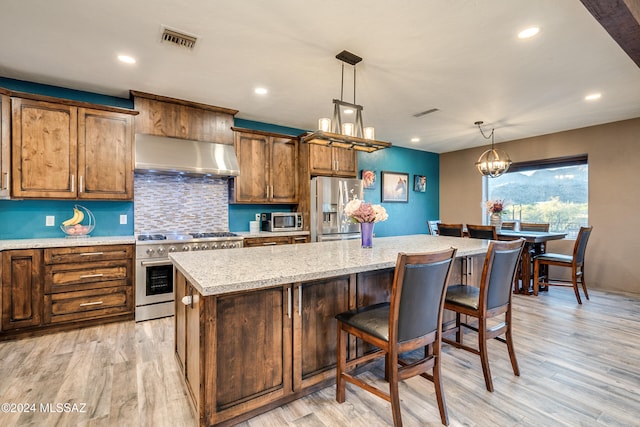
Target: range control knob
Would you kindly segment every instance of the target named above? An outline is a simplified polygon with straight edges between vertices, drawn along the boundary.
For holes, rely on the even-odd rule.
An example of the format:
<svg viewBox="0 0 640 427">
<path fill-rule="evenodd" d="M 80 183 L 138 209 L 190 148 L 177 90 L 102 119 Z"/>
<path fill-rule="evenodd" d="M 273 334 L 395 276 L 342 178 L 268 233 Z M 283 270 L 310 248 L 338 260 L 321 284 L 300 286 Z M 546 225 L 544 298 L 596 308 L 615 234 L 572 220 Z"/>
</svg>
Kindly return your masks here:
<svg viewBox="0 0 640 427">
<path fill-rule="evenodd" d="M 226 249 L 227 247 L 227 243 L 222 243 L 221 247 L 222 249 Z"/>
<path fill-rule="evenodd" d="M 188 245 L 184 245 L 182 248 L 182 251 L 186 251 L 185 252 L 190 250 L 190 247 Z"/>
<path fill-rule="evenodd" d="M 156 251 L 152 248 L 147 248 L 146 253 L 149 255 L 154 255 L 152 254 Z"/>
<path fill-rule="evenodd" d="M 160 247 L 159 249 L 158 247 L 157 253 L 160 255 L 164 255 L 166 251 L 164 247 Z"/>
<path fill-rule="evenodd" d="M 218 244 L 216 243 L 212 243 L 211 245 L 211 249 L 218 249 Z"/>
<path fill-rule="evenodd" d="M 171 253 L 176 252 L 176 248 L 172 246 L 169 248 L 169 252 Z"/>
<path fill-rule="evenodd" d="M 197 244 L 195 244 L 192 248 L 192 250 L 196 251 L 199 250 L 200 250 L 200 246 Z"/>
<path fill-rule="evenodd" d="M 208 250 L 209 248 L 210 247 L 206 244 L 204 244 L 201 246 L 201 250 Z"/>
</svg>

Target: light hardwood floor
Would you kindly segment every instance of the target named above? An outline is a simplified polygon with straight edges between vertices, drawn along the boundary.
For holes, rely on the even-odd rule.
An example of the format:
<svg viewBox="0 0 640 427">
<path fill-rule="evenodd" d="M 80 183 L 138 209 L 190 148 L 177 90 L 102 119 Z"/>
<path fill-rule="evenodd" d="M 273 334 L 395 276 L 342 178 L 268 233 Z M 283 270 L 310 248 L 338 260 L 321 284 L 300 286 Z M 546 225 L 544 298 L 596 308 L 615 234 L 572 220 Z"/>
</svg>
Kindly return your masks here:
<svg viewBox="0 0 640 427">
<path fill-rule="evenodd" d="M 444 345 L 443 379 L 451 426 L 640 426 L 640 299 L 590 290 L 591 300 L 577 306 L 572 289 L 554 288 L 538 297 L 514 295 L 514 324 L 515 345 L 521 372 L 521 377 L 513 377 L 505 346 L 497 341 L 489 344 L 490 360 L 495 389 L 494 393 L 486 392 L 478 356 Z M 39 337 L 0 343 L 0 403 L 16 404 L 10 409 L 19 409 L 20 404 L 35 404 L 35 412 L 10 413 L 0 412 L 0 426 L 195 426 L 196 422 L 188 403 L 173 354 L 173 317 L 139 323 L 126 322 Z M 244 427 L 388 426 L 392 424 L 389 404 L 370 394 L 347 384 L 347 396 L 345 404 L 335 402 L 335 388 L 331 387 L 240 424 Z M 403 419 L 405 426 L 440 426 L 440 422 L 432 383 L 417 376 L 402 383 L 400 389 Z M 83 412 L 53 412 L 42 412 L 64 403 L 80 405 L 73 408 Z M 371 379 L 382 377 L 381 364 L 364 375 Z"/>
</svg>

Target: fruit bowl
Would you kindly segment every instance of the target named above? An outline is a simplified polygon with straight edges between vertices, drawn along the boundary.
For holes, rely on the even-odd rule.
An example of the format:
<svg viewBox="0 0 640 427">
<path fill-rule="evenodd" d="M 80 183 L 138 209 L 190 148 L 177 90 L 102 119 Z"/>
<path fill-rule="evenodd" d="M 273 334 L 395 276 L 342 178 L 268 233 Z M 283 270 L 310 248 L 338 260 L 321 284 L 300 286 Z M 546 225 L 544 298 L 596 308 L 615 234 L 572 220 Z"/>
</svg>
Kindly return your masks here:
<svg viewBox="0 0 640 427">
<path fill-rule="evenodd" d="M 89 233 L 95 228 L 95 218 L 91 211 L 85 207 L 80 205 L 74 205 L 74 216 L 65 221 L 60 226 L 61 230 L 65 233 L 68 238 L 88 237 Z"/>
</svg>

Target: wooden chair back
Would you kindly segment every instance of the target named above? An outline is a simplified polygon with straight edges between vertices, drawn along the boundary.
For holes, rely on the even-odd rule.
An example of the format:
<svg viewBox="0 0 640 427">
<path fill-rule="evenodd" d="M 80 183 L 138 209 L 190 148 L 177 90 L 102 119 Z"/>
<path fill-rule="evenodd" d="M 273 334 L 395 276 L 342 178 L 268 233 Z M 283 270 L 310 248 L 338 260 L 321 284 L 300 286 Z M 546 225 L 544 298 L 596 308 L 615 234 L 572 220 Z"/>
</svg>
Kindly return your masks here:
<svg viewBox="0 0 640 427">
<path fill-rule="evenodd" d="M 470 238 L 484 239 L 491 240 L 497 240 L 497 236 L 496 227 L 492 225 L 477 225 L 467 224 L 467 231 Z"/>
<path fill-rule="evenodd" d="M 515 230 L 515 222 L 509 221 L 505 221 L 507 222 L 502 222 L 501 227 L 502 230 Z"/>
<path fill-rule="evenodd" d="M 548 223 L 522 223 L 521 221 L 520 226 L 520 231 L 525 231 L 548 232 L 550 224 Z"/>
<path fill-rule="evenodd" d="M 427 221 L 429 233 L 432 235 L 438 235 L 438 225 L 440 222 L 440 220 L 431 220 Z"/>
<path fill-rule="evenodd" d="M 458 224 L 438 223 L 438 235 L 442 236 L 463 237 L 463 224 Z"/>
</svg>

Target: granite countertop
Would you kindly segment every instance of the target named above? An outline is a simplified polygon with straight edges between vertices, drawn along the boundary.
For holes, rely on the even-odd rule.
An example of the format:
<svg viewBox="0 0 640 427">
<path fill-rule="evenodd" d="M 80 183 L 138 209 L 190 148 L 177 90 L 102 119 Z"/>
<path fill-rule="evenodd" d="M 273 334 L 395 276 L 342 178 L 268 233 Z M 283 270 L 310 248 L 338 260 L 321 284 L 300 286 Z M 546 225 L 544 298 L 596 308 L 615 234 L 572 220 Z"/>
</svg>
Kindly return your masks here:
<svg viewBox="0 0 640 427">
<path fill-rule="evenodd" d="M 169 256 L 175 266 L 202 295 L 218 295 L 233 292 L 271 287 L 289 283 L 314 280 L 362 272 L 395 267 L 398 252 L 427 252 L 441 250 L 451 247 L 457 247 L 457 257 L 482 254 L 486 253 L 488 241 L 479 239 L 460 238 L 422 234 L 418 235 L 375 238 L 371 249 L 363 249 L 359 239 L 309 243 L 305 244 L 241 248 L 213 251 L 171 253 Z"/>
<path fill-rule="evenodd" d="M 0 240 L 0 251 L 18 249 L 32 249 L 58 247 L 83 246 L 91 246 L 117 244 L 135 244 L 135 237 L 131 235 L 129 236 L 104 236 L 77 238 L 51 238 L 29 239 L 22 239 Z"/>
</svg>

